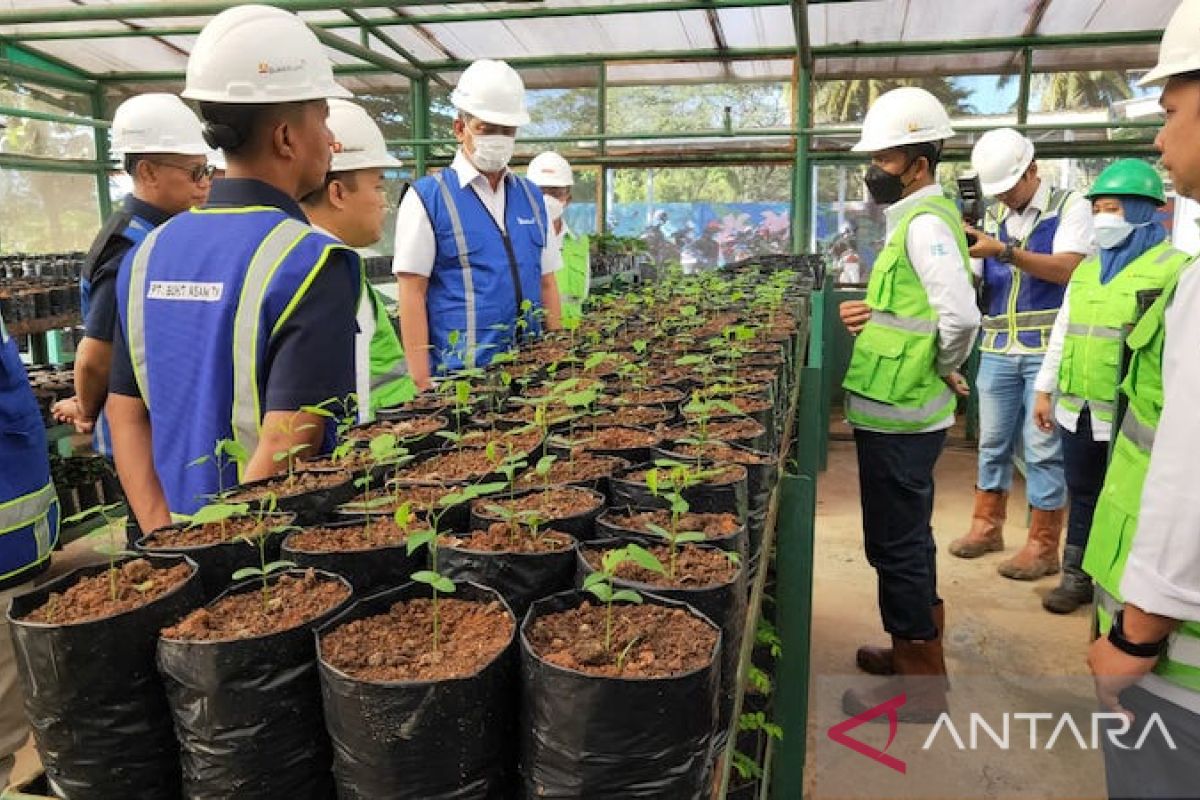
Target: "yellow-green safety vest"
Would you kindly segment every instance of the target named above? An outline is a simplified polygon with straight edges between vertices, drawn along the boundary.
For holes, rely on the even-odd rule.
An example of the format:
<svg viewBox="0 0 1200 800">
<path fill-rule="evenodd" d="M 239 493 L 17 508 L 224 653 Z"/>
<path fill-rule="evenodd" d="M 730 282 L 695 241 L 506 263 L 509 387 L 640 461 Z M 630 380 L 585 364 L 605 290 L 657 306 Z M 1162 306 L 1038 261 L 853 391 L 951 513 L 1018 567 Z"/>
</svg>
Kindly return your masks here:
<svg viewBox="0 0 1200 800">
<path fill-rule="evenodd" d="M 1100 282 L 1100 261 L 1098 257 L 1088 258 L 1075 269 L 1069 285 L 1069 317 L 1058 376 L 1059 406 L 1078 415 L 1086 402 L 1093 416 L 1111 424 L 1115 402 L 1124 328 L 1136 321 L 1138 310 L 1137 294 L 1141 291 L 1162 288 L 1191 258 L 1188 254 L 1176 249 L 1167 242 L 1162 242 L 1143 253 L 1106 284 Z"/>
<path fill-rule="evenodd" d="M 943 219 L 955 234 L 965 274 L 969 276 L 969 257 L 958 210 L 952 201 L 944 197 L 923 198 L 902 218 L 874 264 L 865 299 L 873 314 L 855 341 L 852 357 L 842 386 L 847 390 L 846 413 L 851 425 L 890 432 L 918 432 L 953 416 L 957 398 L 938 375 L 938 316 L 906 252 L 907 229 L 918 215 L 932 213 Z"/>
<path fill-rule="evenodd" d="M 369 344 L 369 358 L 370 362 L 368 406 L 371 419 L 377 409 L 396 406 L 411 400 L 417 393 L 415 384 L 408 374 L 402 343 L 382 296 L 378 290 L 368 285 L 365 290 L 374 307 L 375 329 Z"/>
<path fill-rule="evenodd" d="M 1164 286 L 1162 294 L 1144 315 L 1125 341 L 1133 352 L 1128 374 L 1120 387 L 1128 398 L 1128 405 L 1117 435 L 1102 490 L 1097 503 L 1083 565 L 1096 582 L 1098 623 L 1102 636 L 1110 629 L 1113 614 L 1121 607 L 1120 583 L 1136 532 L 1144 482 L 1147 474 L 1156 431 L 1164 403 L 1162 364 L 1165 335 L 1165 313 L 1181 276 L 1190 266 L 1175 273 Z M 1170 691 L 1189 690 L 1185 695 L 1200 703 L 1190 692 L 1200 692 L 1200 622 L 1190 621 L 1183 623 L 1171 637 L 1168 648 L 1155 667 L 1154 672 Z"/>
<path fill-rule="evenodd" d="M 586 235 L 577 235 L 567 232 L 563 238 L 562 257 L 562 267 L 557 274 L 557 283 L 560 295 L 563 321 L 581 319 L 584 300 L 588 297 L 590 282 L 590 241 Z"/>
</svg>

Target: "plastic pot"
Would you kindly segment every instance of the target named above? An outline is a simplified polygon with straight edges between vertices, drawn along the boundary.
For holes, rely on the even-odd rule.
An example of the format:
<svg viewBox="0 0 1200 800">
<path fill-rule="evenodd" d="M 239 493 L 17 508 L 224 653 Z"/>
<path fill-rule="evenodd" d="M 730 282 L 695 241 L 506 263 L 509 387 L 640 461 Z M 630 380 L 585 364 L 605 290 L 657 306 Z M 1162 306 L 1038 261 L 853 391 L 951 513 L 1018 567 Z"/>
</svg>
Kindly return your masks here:
<svg viewBox="0 0 1200 800">
<path fill-rule="evenodd" d="M 740 468 L 742 474 L 739 479 L 725 483 L 704 483 L 682 489 L 680 493 L 688 503 L 690 511 L 698 513 L 734 513 L 740 521 L 746 521 L 747 503 L 747 477 L 745 468 L 737 464 L 727 466 Z M 610 480 L 614 504 L 638 508 L 667 508 L 671 505 L 668 500 L 651 492 L 643 481 L 630 479 L 624 476 L 655 468 L 654 462 L 648 462 L 635 466 Z M 661 468 L 660 472 L 665 473 L 668 468 Z M 667 491 L 660 485 L 660 492 Z"/>
<path fill-rule="evenodd" d="M 358 491 L 354 476 L 347 474 L 344 480 L 323 488 L 295 494 L 278 496 L 276 503 L 276 510 L 295 514 L 297 524 L 305 525 L 318 522 L 328 513 L 338 506 L 352 498 Z M 234 491 L 259 488 L 281 480 L 281 475 L 241 484 Z M 264 500 L 257 498 L 247 502 L 253 510 L 261 508 Z M 344 472 L 340 470 L 324 468 L 312 470 L 310 472 L 325 474 Z"/>
<path fill-rule="evenodd" d="M 303 550 L 295 541 L 298 532 L 293 531 L 282 543 L 281 558 L 293 562 L 300 568 L 310 567 L 344 577 L 353 587 L 356 595 L 362 596 L 387 588 L 395 587 L 407 582 L 413 572 L 425 568 L 427 558 L 424 549 L 409 556 L 405 543 L 370 547 L 356 550 Z M 322 527 L 343 529 L 362 526 L 367 520 L 366 516 L 325 523 Z"/>
<path fill-rule="evenodd" d="M 502 552 L 468 549 L 467 545 L 439 547 L 438 561 L 440 572 L 455 581 L 472 581 L 495 589 L 505 600 L 518 618 L 522 617 L 534 601 L 571 588 L 575 572 L 575 541 L 572 537 L 570 546 L 560 551 L 538 553 Z"/>
<path fill-rule="evenodd" d="M 580 487 L 560 487 L 549 491 L 571 491 L 590 499 L 593 505 L 590 509 L 565 517 L 548 517 L 540 522 L 541 527 L 566 533 L 580 541 L 590 540 L 594 535 L 594 524 L 596 519 L 603 510 L 606 502 L 604 495 L 597 491 Z M 504 522 L 503 518 L 487 510 L 487 506 L 506 499 L 525 497 L 539 493 L 542 489 L 534 489 L 500 497 L 477 499 L 471 503 L 470 530 L 482 530 L 497 522 Z"/>
<path fill-rule="evenodd" d="M 628 515 L 641 510 L 661 510 L 659 509 L 637 509 L 628 506 L 606 509 L 596 520 L 596 539 L 616 538 L 660 545 L 664 540 L 653 533 L 634 528 L 625 527 L 616 523 L 613 519 L 619 515 Z M 705 543 L 729 552 L 735 552 L 745 557 L 747 551 L 747 530 L 744 522 L 739 521 L 736 532 L 724 536 L 706 539 Z"/>
</svg>

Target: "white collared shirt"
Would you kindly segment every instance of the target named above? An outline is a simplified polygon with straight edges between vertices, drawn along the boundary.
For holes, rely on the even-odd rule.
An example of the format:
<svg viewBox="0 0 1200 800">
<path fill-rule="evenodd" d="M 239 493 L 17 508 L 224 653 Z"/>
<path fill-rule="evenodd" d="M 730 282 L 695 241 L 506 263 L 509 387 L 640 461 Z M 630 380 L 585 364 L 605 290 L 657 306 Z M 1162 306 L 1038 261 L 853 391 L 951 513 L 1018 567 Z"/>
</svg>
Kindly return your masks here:
<svg viewBox="0 0 1200 800">
<path fill-rule="evenodd" d="M 396 222 L 393 273 L 422 275 L 426 277 L 432 274 L 437 252 L 436 239 L 429 216 L 418 194 L 414 191 L 407 191 L 400 204 Z M 459 178 L 460 188 L 471 187 L 496 222 L 501 231 L 505 230 L 505 186 L 510 172 L 506 169 L 504 178 L 494 191 L 489 181 L 465 156 L 460 147 L 450 165 Z M 557 272 L 561 267 L 561 249 L 553 246 L 544 246 L 541 255 L 541 273 L 545 275 Z M 543 204 L 542 219 L 549 219 Z M 552 231 L 548 231 L 548 239 L 553 239 Z"/>
<path fill-rule="evenodd" d="M 1162 367 L 1164 402 L 1142 495 L 1137 527 L 1120 588 L 1123 598 L 1144 611 L 1182 621 L 1200 621 L 1200 504 L 1196 504 L 1196 453 L 1200 451 L 1200 428 L 1196 415 L 1196 399 L 1200 394 L 1200 361 L 1195 356 L 1200 339 L 1200 268 L 1193 266 L 1184 272 L 1165 315 L 1166 334 Z"/>
</svg>

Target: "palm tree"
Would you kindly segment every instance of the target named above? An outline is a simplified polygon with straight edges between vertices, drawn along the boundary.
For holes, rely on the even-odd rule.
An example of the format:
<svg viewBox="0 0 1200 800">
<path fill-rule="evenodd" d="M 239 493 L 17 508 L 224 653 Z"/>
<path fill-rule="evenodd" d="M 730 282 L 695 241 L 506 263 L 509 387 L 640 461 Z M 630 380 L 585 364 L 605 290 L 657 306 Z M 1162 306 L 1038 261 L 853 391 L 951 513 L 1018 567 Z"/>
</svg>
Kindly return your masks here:
<svg viewBox="0 0 1200 800">
<path fill-rule="evenodd" d="M 926 77 L 922 78 L 871 78 L 821 81 L 817 83 L 813 106 L 815 122 L 819 124 L 852 122 L 860 120 L 874 101 L 881 95 L 893 89 L 904 86 L 916 86 L 928 90 L 943 103 L 950 114 L 968 112 L 970 107 L 966 100 L 969 92 L 955 85 L 952 79 L 941 77 Z"/>
<path fill-rule="evenodd" d="M 1114 102 L 1130 99 L 1134 94 L 1124 73 L 1117 71 L 1084 71 L 1076 72 L 1038 73 L 1033 76 L 1031 93 L 1039 97 L 1038 107 L 1042 111 L 1052 111 L 1103 108 Z"/>
</svg>

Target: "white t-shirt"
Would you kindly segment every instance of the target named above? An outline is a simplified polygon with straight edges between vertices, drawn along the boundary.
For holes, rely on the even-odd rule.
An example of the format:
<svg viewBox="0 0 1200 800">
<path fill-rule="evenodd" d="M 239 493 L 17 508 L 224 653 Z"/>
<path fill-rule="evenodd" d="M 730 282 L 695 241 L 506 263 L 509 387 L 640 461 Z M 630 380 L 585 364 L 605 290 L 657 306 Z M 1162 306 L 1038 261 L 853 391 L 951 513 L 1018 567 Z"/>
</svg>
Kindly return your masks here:
<svg viewBox="0 0 1200 800">
<path fill-rule="evenodd" d="M 397 215 L 393 264 L 393 274 L 415 274 L 427 277 L 432 274 L 437 252 L 436 239 L 429 216 L 417 192 L 408 190 L 401 201 Z M 465 156 L 460 148 L 450 166 L 459 178 L 460 188 L 469 186 L 478 196 L 501 230 L 505 230 L 505 184 L 510 173 L 506 169 L 505 178 L 494 191 L 489 181 Z M 541 251 L 541 274 L 546 275 L 559 271 L 562 261 L 560 247 L 546 246 Z M 543 203 L 542 220 L 549 219 Z M 535 199 L 541 196 L 535 191 Z"/>
</svg>

